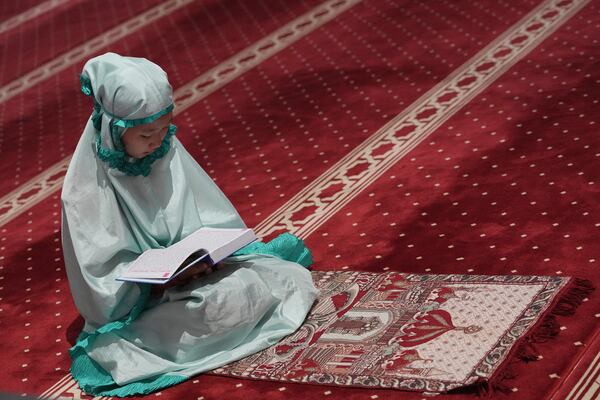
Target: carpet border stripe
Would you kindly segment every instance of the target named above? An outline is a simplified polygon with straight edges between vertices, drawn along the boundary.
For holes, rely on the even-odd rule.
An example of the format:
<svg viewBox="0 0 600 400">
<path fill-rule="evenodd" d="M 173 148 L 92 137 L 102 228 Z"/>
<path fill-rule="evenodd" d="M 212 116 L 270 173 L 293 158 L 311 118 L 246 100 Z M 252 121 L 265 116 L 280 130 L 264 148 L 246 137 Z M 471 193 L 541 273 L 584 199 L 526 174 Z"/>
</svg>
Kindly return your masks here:
<svg viewBox="0 0 600 400">
<path fill-rule="evenodd" d="M 69 2 L 69 0 L 48 0 L 31 8 L 0 23 L 0 34 L 13 29 L 20 25 L 33 19 L 61 5 Z"/>
<path fill-rule="evenodd" d="M 76 47 L 18 78 L 1 87 L 0 88 L 0 103 L 6 102 L 18 94 L 22 93 L 59 72 L 91 56 L 101 49 L 107 47 L 112 43 L 142 28 L 180 8 L 191 3 L 196 0 L 170 0 L 152 8 L 129 20 L 124 22 L 100 35 L 99 35 Z"/>
</svg>

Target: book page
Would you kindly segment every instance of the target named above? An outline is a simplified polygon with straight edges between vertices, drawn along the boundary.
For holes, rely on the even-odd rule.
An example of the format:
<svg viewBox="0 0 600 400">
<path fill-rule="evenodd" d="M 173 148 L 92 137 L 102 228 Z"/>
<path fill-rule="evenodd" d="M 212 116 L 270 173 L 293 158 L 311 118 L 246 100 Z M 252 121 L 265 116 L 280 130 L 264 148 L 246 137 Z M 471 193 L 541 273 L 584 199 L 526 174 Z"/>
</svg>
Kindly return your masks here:
<svg viewBox="0 0 600 400">
<path fill-rule="evenodd" d="M 236 236 L 229 239 L 218 234 L 214 237 L 222 240 L 221 244 L 217 243 L 214 248 L 211 248 L 210 255 L 215 264 L 219 262 L 236 251 L 257 239 L 254 233 L 251 229 L 243 229 Z"/>
<path fill-rule="evenodd" d="M 185 254 L 169 251 L 166 249 L 152 249 L 146 251 L 136 259 L 136 261 L 131 264 L 129 269 L 121 276 L 126 277 L 164 278 L 169 278 L 189 255 L 190 254 L 184 253 Z"/>
<path fill-rule="evenodd" d="M 222 246 L 227 244 L 235 240 L 244 233 L 247 229 L 223 229 L 203 227 L 189 235 L 185 238 L 169 247 L 163 250 L 170 253 L 187 253 L 189 254 L 201 248 L 206 250 L 210 253 Z"/>
<path fill-rule="evenodd" d="M 200 250 L 204 250 L 210 254 L 210 258 L 216 263 L 257 238 L 251 229 L 230 229 L 208 228 L 204 227 L 196 231 L 180 241 L 165 249 L 151 249 L 146 251 L 135 260 L 120 278 L 134 278 L 167 279 L 171 277 L 191 254 Z"/>
</svg>

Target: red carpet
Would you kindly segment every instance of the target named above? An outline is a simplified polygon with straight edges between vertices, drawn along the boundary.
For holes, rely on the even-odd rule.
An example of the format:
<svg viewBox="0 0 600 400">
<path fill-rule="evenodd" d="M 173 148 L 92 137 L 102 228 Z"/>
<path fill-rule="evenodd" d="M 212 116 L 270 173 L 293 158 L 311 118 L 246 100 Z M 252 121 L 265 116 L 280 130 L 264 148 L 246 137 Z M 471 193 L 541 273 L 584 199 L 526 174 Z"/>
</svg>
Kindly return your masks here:
<svg viewBox="0 0 600 400">
<path fill-rule="evenodd" d="M 66 375 L 69 365 L 67 350 L 82 326 L 70 298 L 61 258 L 58 190 L 64 169 L 92 106 L 79 92 L 77 76 L 85 60 L 106 50 L 151 58 L 167 70 L 179 100 L 178 136 L 237 206 L 247 222 L 265 236 L 287 229 L 302 235 L 315 255 L 317 271 L 354 270 L 403 273 L 572 276 L 600 283 L 598 194 L 600 145 L 598 135 L 600 1 L 438 2 L 400 1 L 191 1 L 98 2 L 89 0 L 60 2 L 30 18 L 35 2 L 2 2 L 0 22 L 22 21 L 0 32 L 0 328 L 2 332 L 0 391 L 54 398 L 77 398 L 80 394 Z M 596 397 L 599 299 L 596 293 L 583 301 L 574 318 L 558 317 L 560 335 L 535 346 L 535 363 L 510 362 L 510 374 L 492 392 L 494 398 L 527 399 L 580 399 Z M 399 390 L 338 387 L 248 380 L 205 375 L 160 393 L 161 398 L 217 399 L 288 398 L 401 399 L 430 398 Z M 440 399 L 474 399 L 478 393 L 469 390 L 435 396 Z"/>
</svg>

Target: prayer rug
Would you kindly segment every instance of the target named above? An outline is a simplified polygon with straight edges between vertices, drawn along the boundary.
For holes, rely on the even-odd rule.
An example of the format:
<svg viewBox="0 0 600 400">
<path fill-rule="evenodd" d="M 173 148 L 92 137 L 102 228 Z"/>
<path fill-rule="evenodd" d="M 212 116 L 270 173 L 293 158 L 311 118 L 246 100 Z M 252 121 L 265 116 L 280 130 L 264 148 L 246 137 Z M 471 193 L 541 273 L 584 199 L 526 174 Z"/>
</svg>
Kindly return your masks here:
<svg viewBox="0 0 600 400">
<path fill-rule="evenodd" d="M 525 340 L 531 342 L 534 337 L 553 336 L 552 317 L 546 313 L 554 306 L 557 313 L 566 304 L 578 303 L 577 292 L 582 293 L 582 282 L 574 283 L 571 278 L 540 276 L 440 275 L 407 274 L 395 272 L 382 273 L 359 272 L 317 272 L 312 274 L 321 294 L 303 326 L 295 333 L 278 344 L 259 353 L 214 371 L 215 374 L 255 379 L 356 387 L 398 389 L 428 392 L 443 392 L 470 385 L 490 385 L 507 358 L 515 353 L 524 357 Z M 560 295 L 569 286 L 568 295 Z"/>
</svg>

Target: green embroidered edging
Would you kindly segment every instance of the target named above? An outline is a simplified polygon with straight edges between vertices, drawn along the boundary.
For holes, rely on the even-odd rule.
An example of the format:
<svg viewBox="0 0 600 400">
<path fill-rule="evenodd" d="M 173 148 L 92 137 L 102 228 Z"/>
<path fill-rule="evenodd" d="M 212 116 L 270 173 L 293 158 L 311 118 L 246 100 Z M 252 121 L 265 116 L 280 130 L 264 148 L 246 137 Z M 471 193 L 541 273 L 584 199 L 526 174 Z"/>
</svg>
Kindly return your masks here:
<svg viewBox="0 0 600 400">
<path fill-rule="evenodd" d="M 141 175 L 146 176 L 150 175 L 152 163 L 165 156 L 170 149 L 171 138 L 176 133 L 176 125 L 170 124 L 167 132 L 159 148 L 145 157 L 131 162 L 127 160 L 128 156 L 124 151 L 110 149 L 102 146 L 101 135 L 99 131 L 96 132 L 96 142 L 97 154 L 102 161 L 107 162 L 110 168 L 118 169 L 128 175 L 135 176 Z"/>
<path fill-rule="evenodd" d="M 246 246 L 232 255 L 236 256 L 254 254 L 263 254 L 272 255 L 287 261 L 295 262 L 305 267 L 309 267 L 313 262 L 312 255 L 310 251 L 305 245 L 303 241 L 294 235 L 289 233 L 284 233 L 267 243 L 259 242 L 254 242 Z"/>
<path fill-rule="evenodd" d="M 71 372 L 74 378 L 78 383 L 81 389 L 87 394 L 98 396 L 115 396 L 122 397 L 140 394 L 147 394 L 157 390 L 183 382 L 190 377 L 182 375 L 162 375 L 130 383 L 122 386 L 118 386 L 107 372 L 88 356 L 84 349 L 75 347 L 70 351 L 72 360 Z"/>
<path fill-rule="evenodd" d="M 91 345 L 97 336 L 104 333 L 112 332 L 124 328 L 137 318 L 144 308 L 150 294 L 150 285 L 138 284 L 141 292 L 138 300 L 127 317 L 119 321 L 115 321 L 104 325 L 91 334 L 82 332 L 76 343 L 69 351 L 72 360 L 71 371 L 72 376 L 86 393 L 96 395 L 123 397 L 138 394 L 146 394 L 159 389 L 177 384 L 187 379 L 187 376 L 179 375 L 161 375 L 121 386 L 117 385 L 109 374 L 86 354 L 86 348 Z"/>
<path fill-rule="evenodd" d="M 86 95 L 87 96 L 92 96 L 93 92 L 93 90 L 91 84 L 91 80 L 86 76 L 82 74 L 79 78 L 80 78 L 81 88 L 82 93 Z"/>
</svg>

